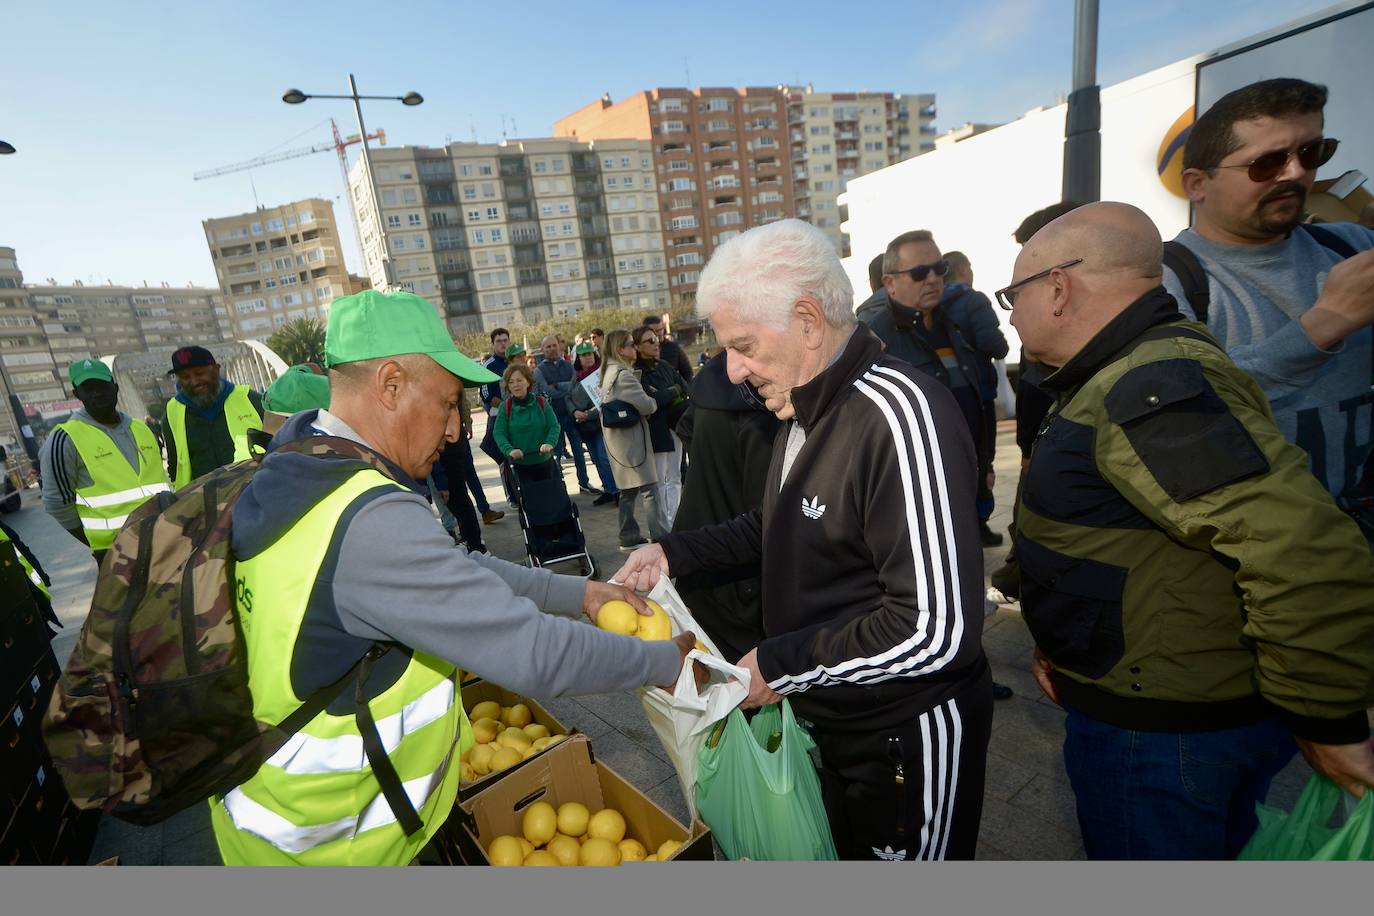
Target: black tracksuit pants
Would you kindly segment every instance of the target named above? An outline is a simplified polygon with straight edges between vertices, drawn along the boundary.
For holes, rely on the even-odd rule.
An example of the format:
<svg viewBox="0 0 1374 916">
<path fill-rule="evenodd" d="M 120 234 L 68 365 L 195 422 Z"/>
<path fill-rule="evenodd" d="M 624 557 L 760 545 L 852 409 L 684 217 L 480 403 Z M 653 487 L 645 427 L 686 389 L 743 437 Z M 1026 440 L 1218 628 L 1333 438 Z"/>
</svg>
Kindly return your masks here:
<svg viewBox="0 0 1374 916">
<path fill-rule="evenodd" d="M 973 860 L 982 812 L 986 759 L 993 717 L 990 669 L 972 687 L 899 726 L 875 731 L 835 732 L 812 727 L 811 733 L 821 753 L 824 800 L 838 857 L 847 860 Z"/>
</svg>

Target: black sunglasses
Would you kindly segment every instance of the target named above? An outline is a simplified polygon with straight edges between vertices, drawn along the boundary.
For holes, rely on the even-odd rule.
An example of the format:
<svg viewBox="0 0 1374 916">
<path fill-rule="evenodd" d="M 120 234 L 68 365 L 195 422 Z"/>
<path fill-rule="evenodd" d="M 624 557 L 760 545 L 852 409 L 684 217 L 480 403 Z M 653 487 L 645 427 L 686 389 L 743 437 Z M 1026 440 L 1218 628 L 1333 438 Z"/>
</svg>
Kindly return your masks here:
<svg viewBox="0 0 1374 916">
<path fill-rule="evenodd" d="M 923 282 L 932 271 L 938 278 L 946 275 L 950 267 L 949 261 L 942 259 L 930 264 L 917 265 L 908 269 L 894 272 L 893 276 L 899 276 L 903 274 L 909 275 L 914 282 Z"/>
<path fill-rule="evenodd" d="M 1291 157 L 1295 156 L 1306 171 L 1314 171 L 1326 163 L 1334 156 L 1340 141 L 1334 138 L 1319 138 L 1306 143 L 1293 152 L 1273 151 L 1262 155 L 1248 163 L 1229 165 L 1218 165 L 1217 168 L 1246 168 L 1251 180 L 1258 183 L 1264 183 L 1272 180 L 1283 171 Z"/>
<path fill-rule="evenodd" d="M 995 295 L 1000 305 L 1004 310 L 1011 311 L 1014 307 L 1015 301 L 1021 288 L 1030 283 L 1050 276 L 1054 271 L 1066 269 L 1082 262 L 1083 259 L 1079 258 L 1056 265 L 1036 274 L 1032 275 L 1014 283 L 1005 288 L 996 291 Z"/>
</svg>

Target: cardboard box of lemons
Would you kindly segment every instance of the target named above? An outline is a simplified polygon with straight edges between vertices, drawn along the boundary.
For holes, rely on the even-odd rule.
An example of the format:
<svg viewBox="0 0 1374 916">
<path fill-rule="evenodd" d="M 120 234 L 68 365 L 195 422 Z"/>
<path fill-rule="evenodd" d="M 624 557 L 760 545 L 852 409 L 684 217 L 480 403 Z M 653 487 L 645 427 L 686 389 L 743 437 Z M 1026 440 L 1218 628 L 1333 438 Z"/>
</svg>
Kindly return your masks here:
<svg viewBox="0 0 1374 916">
<path fill-rule="evenodd" d="M 617 845 L 605 839 L 599 838 L 590 838 L 579 848 L 579 865 L 584 866 L 617 866 L 621 864 L 621 853 Z"/>
<path fill-rule="evenodd" d="M 553 806 L 547 802 L 541 801 L 528 806 L 522 817 L 522 835 L 536 847 L 542 846 L 552 839 L 557 831 L 557 813 Z"/>
<path fill-rule="evenodd" d="M 617 810 L 606 808 L 597 812 L 589 818 L 587 826 L 587 834 L 589 838 L 605 839 L 612 844 L 617 844 L 625 838 L 626 828 L 626 823 L 622 815 Z"/>
<path fill-rule="evenodd" d="M 487 849 L 488 858 L 493 866 L 518 866 L 523 864 L 526 855 L 520 840 L 514 836 L 502 835 L 492 840 Z"/>
<path fill-rule="evenodd" d="M 475 705 L 469 713 L 469 720 L 475 721 L 481 719 L 488 719 L 499 720 L 501 713 L 501 707 L 499 703 L 495 701 L 484 701 Z"/>
</svg>

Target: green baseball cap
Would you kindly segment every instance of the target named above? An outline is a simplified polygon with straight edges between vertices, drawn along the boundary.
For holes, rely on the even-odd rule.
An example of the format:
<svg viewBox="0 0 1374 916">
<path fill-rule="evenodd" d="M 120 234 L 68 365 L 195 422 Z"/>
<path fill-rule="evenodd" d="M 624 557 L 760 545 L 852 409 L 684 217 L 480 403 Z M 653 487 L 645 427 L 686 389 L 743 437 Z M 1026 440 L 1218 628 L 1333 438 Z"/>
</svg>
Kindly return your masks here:
<svg viewBox="0 0 1374 916">
<path fill-rule="evenodd" d="M 518 343 L 512 343 L 505 352 L 505 358 L 510 359 L 526 352 L 525 347 Z"/>
<path fill-rule="evenodd" d="M 74 388 L 91 379 L 115 382 L 110 369 L 103 361 L 91 358 L 87 358 L 72 363 L 69 368 L 69 377 Z"/>
<path fill-rule="evenodd" d="M 325 340 L 324 359 L 326 367 L 331 368 L 351 362 L 410 354 L 425 354 L 454 375 L 465 381 L 479 384 L 500 381 L 498 377 L 458 351 L 432 304 L 427 300 L 407 292 L 382 293 L 375 290 L 366 290 L 356 294 L 335 299 L 331 305 Z"/>
<path fill-rule="evenodd" d="M 575 349 L 575 355 L 581 355 L 598 352 L 595 345 L 589 342 L 584 342 L 577 345 Z"/>
<path fill-rule="evenodd" d="M 326 409 L 330 404 L 330 385 L 327 377 L 317 373 L 309 365 L 301 364 L 291 367 L 281 375 L 267 388 L 262 397 L 263 406 L 269 411 L 288 415 L 310 409 Z"/>
</svg>

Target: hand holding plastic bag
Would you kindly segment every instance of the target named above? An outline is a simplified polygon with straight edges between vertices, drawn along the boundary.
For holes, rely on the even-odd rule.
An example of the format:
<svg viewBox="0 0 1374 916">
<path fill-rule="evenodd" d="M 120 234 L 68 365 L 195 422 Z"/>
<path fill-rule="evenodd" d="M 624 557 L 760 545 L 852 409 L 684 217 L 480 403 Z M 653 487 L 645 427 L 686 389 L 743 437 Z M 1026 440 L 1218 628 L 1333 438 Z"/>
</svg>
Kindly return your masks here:
<svg viewBox="0 0 1374 916">
<path fill-rule="evenodd" d="M 699 753 L 695 803 L 701 818 L 710 826 L 725 856 L 733 860 L 834 860 L 836 855 L 822 798 L 820 783 L 809 754 L 815 743 L 796 721 L 786 698 L 779 704 L 765 707 L 748 723 L 739 709 L 730 712 L 719 735 L 713 733 Z"/>
<path fill-rule="evenodd" d="M 1308 783 L 1291 813 L 1262 804 L 1255 806 L 1260 826 L 1238 856 L 1238 860 L 1365 861 L 1374 860 L 1374 791 L 1367 791 L 1339 829 L 1330 827 L 1329 823 L 1344 793 L 1336 784 L 1324 776 L 1314 775 Z"/>
</svg>

